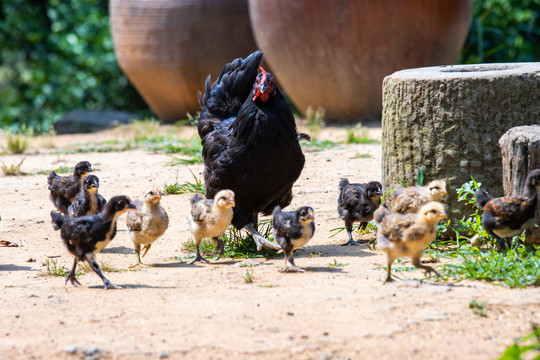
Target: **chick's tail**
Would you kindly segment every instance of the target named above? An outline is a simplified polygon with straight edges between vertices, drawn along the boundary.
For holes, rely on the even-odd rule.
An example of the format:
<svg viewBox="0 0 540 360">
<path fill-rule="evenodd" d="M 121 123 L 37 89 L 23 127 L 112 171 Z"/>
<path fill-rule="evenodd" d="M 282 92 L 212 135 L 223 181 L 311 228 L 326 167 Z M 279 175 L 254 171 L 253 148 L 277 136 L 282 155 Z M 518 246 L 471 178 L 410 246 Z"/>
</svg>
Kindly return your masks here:
<svg viewBox="0 0 540 360">
<path fill-rule="evenodd" d="M 59 230 L 61 228 L 65 221 L 65 216 L 58 212 L 53 210 L 50 214 L 52 219 L 53 226 L 55 230 Z"/>
<path fill-rule="evenodd" d="M 478 207 L 483 208 L 486 203 L 490 200 L 494 198 L 483 190 L 477 190 L 475 193 L 476 202 Z"/>
</svg>

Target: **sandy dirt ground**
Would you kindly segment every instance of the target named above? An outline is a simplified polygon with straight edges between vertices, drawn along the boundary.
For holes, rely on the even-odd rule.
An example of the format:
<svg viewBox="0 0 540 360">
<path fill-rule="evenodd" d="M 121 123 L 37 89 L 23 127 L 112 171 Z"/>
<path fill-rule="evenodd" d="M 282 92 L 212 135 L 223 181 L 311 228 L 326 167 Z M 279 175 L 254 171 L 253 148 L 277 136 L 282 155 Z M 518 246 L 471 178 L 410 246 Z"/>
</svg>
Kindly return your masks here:
<svg viewBox="0 0 540 360">
<path fill-rule="evenodd" d="M 259 259 L 259 266 L 238 267 L 243 260 L 224 258 L 205 264 L 189 265 L 188 253 L 182 250 L 182 243 L 190 238 L 186 222 L 191 195 L 169 195 L 161 201 L 170 216 L 170 228 L 142 260 L 153 266 L 135 271 L 127 271 L 136 259 L 127 232 L 122 230 L 98 258 L 101 264 L 118 271 L 104 273 L 109 280 L 124 289 L 105 291 L 98 276 L 90 271 L 80 276 L 81 288 L 65 285 L 62 277 L 46 275 L 46 261 L 56 260 L 58 266 L 70 268 L 73 261 L 50 222 L 51 203 L 48 197 L 46 175 L 0 176 L 0 239 L 20 244 L 16 247 L 0 247 L 0 359 L 318 359 L 495 359 L 518 337 L 530 332 L 532 322 L 540 323 L 540 288 L 509 289 L 480 282 L 443 283 L 428 279 L 421 281 L 402 279 L 383 286 L 386 258 L 384 253 L 363 246 L 341 247 L 346 238 L 345 232 L 331 238 L 331 229 L 343 226 L 336 209 L 339 179 L 346 176 L 355 183 L 381 179 L 381 145 L 341 145 L 321 152 L 306 152 L 306 166 L 294 189 L 295 198 L 289 209 L 309 204 L 316 212 L 316 233 L 311 242 L 295 256 L 296 264 L 306 269 L 306 273 L 281 273 L 283 258 Z M 124 135 L 115 130 L 97 134 L 38 138 L 31 141 L 29 155 L 2 155 L 3 164 L 13 164 L 26 157 L 21 170 L 30 173 L 54 169 L 63 164 L 73 167 L 78 161 L 89 160 L 101 182 L 100 193 L 107 198 L 121 193 L 138 199 L 146 187 L 193 180 L 189 169 L 201 177 L 203 165 L 169 166 L 170 157 L 164 154 L 140 151 L 98 153 L 56 154 L 56 149 L 65 149 L 75 142 L 97 142 Z M 467 306 L 470 300 L 488 301 L 486 316 L 475 315 Z M 325 129 L 320 136 L 336 140 L 345 139 L 345 129 Z M 400 273 L 408 279 L 424 279 L 423 272 Z M 252 272 L 253 283 L 245 283 L 244 276 L 248 270 Z M 118 229 L 126 229 L 124 214 L 118 221 Z M 380 137 L 380 128 L 374 128 L 371 135 Z M 195 132 L 184 129 L 186 136 L 195 136 Z M 341 267 L 329 266 L 335 262 L 345 265 Z"/>
</svg>

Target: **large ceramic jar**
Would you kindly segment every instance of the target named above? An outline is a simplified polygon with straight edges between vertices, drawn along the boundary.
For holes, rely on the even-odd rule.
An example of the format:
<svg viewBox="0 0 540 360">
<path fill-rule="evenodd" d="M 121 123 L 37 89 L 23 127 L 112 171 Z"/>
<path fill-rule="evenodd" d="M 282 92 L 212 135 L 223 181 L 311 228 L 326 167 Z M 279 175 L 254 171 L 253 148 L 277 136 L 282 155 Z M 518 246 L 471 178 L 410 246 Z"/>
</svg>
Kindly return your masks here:
<svg viewBox="0 0 540 360">
<path fill-rule="evenodd" d="M 214 80 L 224 64 L 238 57 L 245 57 L 256 49 L 250 26 L 247 0 L 111 0 L 109 6 L 111 28 L 115 53 L 120 67 L 158 117 L 163 120 L 169 122 L 184 118 L 187 112 L 195 113 L 200 107 L 197 98 L 197 90 L 204 90 L 204 81 L 207 75 L 211 73 Z"/>
<path fill-rule="evenodd" d="M 265 54 L 265 59 L 273 70 L 280 84 L 300 110 L 304 111 L 309 105 L 325 107 L 327 119 L 337 122 L 349 123 L 380 115 L 382 108 L 382 81 L 384 77 L 402 69 L 433 65 L 454 64 L 467 36 L 472 14 L 472 0 L 249 0 L 251 21 L 256 41 Z"/>
</svg>

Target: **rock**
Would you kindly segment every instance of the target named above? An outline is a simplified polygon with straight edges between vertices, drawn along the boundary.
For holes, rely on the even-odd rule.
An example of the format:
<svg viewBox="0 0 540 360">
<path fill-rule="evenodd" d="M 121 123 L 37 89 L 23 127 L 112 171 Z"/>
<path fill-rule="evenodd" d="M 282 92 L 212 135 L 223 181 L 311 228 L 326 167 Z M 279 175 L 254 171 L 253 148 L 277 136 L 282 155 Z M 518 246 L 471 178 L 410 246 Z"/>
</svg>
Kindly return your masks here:
<svg viewBox="0 0 540 360">
<path fill-rule="evenodd" d="M 66 353 L 71 354 L 76 354 L 77 350 L 77 347 L 74 345 L 69 345 L 65 347 L 64 347 L 63 351 Z"/>
<path fill-rule="evenodd" d="M 399 177 L 410 185 L 416 184 L 417 169 L 421 168 L 426 183 L 434 179 L 445 179 L 447 183 L 449 215 L 454 221 L 471 212 L 463 203 L 458 203 L 455 189 L 471 180 L 471 176 L 492 194 L 502 194 L 501 153 L 497 142 L 506 131 L 514 126 L 537 124 L 540 118 L 540 63 L 506 63 L 431 67 L 411 69 L 395 72 L 383 80 L 383 139 L 382 180 L 385 191 L 401 186 Z"/>
<path fill-rule="evenodd" d="M 94 111 L 74 110 L 62 116 L 64 117 L 53 125 L 57 134 L 91 133 L 115 127 L 122 124 L 128 124 L 133 119 L 137 119 L 136 115 L 126 112 L 106 110 Z"/>
</svg>

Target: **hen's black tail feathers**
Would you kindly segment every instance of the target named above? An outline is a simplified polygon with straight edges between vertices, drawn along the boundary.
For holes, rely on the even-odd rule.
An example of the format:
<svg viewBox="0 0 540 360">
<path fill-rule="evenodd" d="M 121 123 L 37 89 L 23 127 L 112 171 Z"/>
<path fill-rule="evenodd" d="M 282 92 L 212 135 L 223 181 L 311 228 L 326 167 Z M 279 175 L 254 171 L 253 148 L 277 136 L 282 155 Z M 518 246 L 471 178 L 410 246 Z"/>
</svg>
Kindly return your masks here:
<svg viewBox="0 0 540 360">
<path fill-rule="evenodd" d="M 66 217 L 62 214 L 60 212 L 52 210 L 50 214 L 52 219 L 53 226 L 55 230 L 59 230 L 61 228 L 65 221 Z"/>
<path fill-rule="evenodd" d="M 483 190 L 478 190 L 475 192 L 476 202 L 478 207 L 483 208 L 488 201 L 494 198 Z"/>
<path fill-rule="evenodd" d="M 217 79 L 214 83 L 210 84 L 210 75 L 206 78 L 204 96 L 199 91 L 199 102 L 202 108 L 198 126 L 199 135 L 202 139 L 207 133 L 211 132 L 216 124 L 230 117 L 236 116 L 242 104 L 250 94 L 257 75 L 258 69 L 262 62 L 263 58 L 262 50 L 258 50 L 253 53 L 244 59 L 238 58 L 227 64 L 223 67 Z"/>
</svg>

